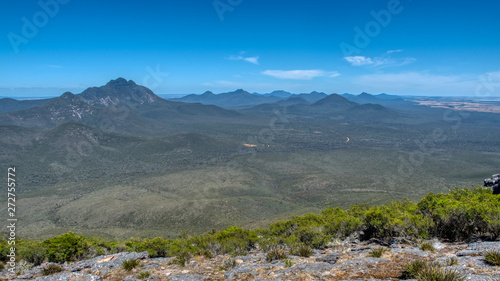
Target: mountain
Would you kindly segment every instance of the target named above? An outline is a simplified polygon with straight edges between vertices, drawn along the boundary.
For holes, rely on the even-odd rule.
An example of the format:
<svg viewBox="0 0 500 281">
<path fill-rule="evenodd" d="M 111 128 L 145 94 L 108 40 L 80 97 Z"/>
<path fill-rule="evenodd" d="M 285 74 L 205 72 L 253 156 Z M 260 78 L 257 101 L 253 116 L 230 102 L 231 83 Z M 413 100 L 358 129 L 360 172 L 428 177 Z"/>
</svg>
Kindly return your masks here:
<svg viewBox="0 0 500 281">
<path fill-rule="evenodd" d="M 122 105 L 131 106 L 131 107 L 158 102 L 162 99 L 156 95 L 149 89 L 143 86 L 139 86 L 132 80 L 127 81 L 125 78 L 117 78 L 119 79 L 109 81 L 105 86 L 99 87 L 92 87 L 87 89 L 79 95 L 87 104 L 97 107 L 106 107 Z"/>
<path fill-rule="evenodd" d="M 352 102 L 341 96 L 337 94 L 331 94 L 326 97 L 311 104 L 311 107 L 334 110 L 344 110 L 352 107 L 357 104 L 353 102 Z"/>
<path fill-rule="evenodd" d="M 262 113 L 273 114 L 274 110 L 286 107 L 297 105 L 306 105 L 310 104 L 307 100 L 303 98 L 296 95 L 294 95 L 284 100 L 280 100 L 274 103 L 266 103 L 257 105 L 243 110 L 244 112 L 251 113 L 257 113 L 255 112 Z"/>
<path fill-rule="evenodd" d="M 367 103 L 376 104 L 380 104 L 386 106 L 390 106 L 394 107 L 398 106 L 410 106 L 414 103 L 403 100 L 401 97 L 393 95 L 388 95 L 383 93 L 378 95 L 374 95 L 364 92 L 358 95 L 354 95 L 346 93 L 341 95 L 350 101 L 362 104 L 369 104 Z"/>
<path fill-rule="evenodd" d="M 18 111 L 0 114 L 0 125 L 12 125 L 28 127 L 38 129 L 48 129 L 67 122 L 76 122 L 102 129 L 106 131 L 114 131 L 131 134 L 152 135 L 160 135 L 166 133 L 173 133 L 182 131 L 182 123 L 191 121 L 196 122 L 210 122 L 210 118 L 231 118 L 239 115 L 239 113 L 214 106 L 167 101 L 157 96 L 149 89 L 119 77 L 100 87 L 92 87 L 77 95 L 67 92 L 57 98 L 52 99 L 42 105 Z"/>
<path fill-rule="evenodd" d="M 289 98 L 289 97 L 293 96 L 293 94 L 289 92 L 281 90 L 277 90 L 268 94 L 264 94 L 264 96 L 275 96 L 281 98 Z"/>
<path fill-rule="evenodd" d="M 0 99 L 0 114 L 14 111 L 21 110 L 36 106 L 39 106 L 49 101 L 50 99 L 25 100 L 17 100 L 10 98 L 4 98 Z"/>
<path fill-rule="evenodd" d="M 298 95 L 296 96 L 301 97 L 307 100 L 308 102 L 313 103 L 326 97 L 328 95 L 322 92 L 312 91 L 314 92 L 308 93 L 310 94 L 304 93 Z"/>
<path fill-rule="evenodd" d="M 242 89 L 235 90 L 237 91 L 218 94 L 216 95 L 211 92 L 207 91 L 201 95 L 192 94 L 181 98 L 171 99 L 173 101 L 177 101 L 189 103 L 201 103 L 207 105 L 214 105 L 219 106 L 225 108 L 243 108 L 265 103 L 272 103 L 282 99 L 282 98 L 276 96 L 270 95 L 268 96 L 256 94 L 252 94 Z"/>
</svg>

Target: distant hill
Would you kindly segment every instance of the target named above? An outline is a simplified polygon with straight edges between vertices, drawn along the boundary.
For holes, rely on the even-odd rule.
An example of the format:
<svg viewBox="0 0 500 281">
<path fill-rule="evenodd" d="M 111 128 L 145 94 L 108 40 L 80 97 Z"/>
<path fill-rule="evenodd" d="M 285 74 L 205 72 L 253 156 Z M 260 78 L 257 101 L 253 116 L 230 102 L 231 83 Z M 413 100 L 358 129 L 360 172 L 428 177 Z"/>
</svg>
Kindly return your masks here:
<svg viewBox="0 0 500 281">
<path fill-rule="evenodd" d="M 327 95 L 326 93 L 320 92 L 313 91 L 313 92 L 306 94 L 308 93 L 303 93 L 296 96 L 301 97 L 305 99 L 311 103 L 313 103 L 322 99 L 326 97 Z"/>
<path fill-rule="evenodd" d="M 315 102 L 315 103 L 311 104 L 311 107 L 321 108 L 326 109 L 326 108 L 336 110 L 344 110 L 352 107 L 357 104 L 353 102 L 352 102 L 345 98 L 337 94 L 331 94 L 324 98 Z"/>
<path fill-rule="evenodd" d="M 413 104 L 413 103 L 404 100 L 402 97 L 394 95 L 389 95 L 384 93 L 376 95 L 368 94 L 370 93 L 363 92 L 362 94 L 356 95 L 346 93 L 342 95 L 342 96 L 351 101 L 361 104 L 369 104 L 367 103 L 376 104 L 380 104 L 386 106 L 409 106 Z"/>
<path fill-rule="evenodd" d="M 0 114 L 0 125 L 12 125 L 28 127 L 38 129 L 48 129 L 69 122 L 76 122 L 110 131 L 146 135 L 157 135 L 167 132 L 172 133 L 173 120 L 179 120 L 183 122 L 196 119 L 208 122 L 210 118 L 231 117 L 239 116 L 237 112 L 231 111 L 214 106 L 167 101 L 157 96 L 149 89 L 119 77 L 100 87 L 92 87 L 77 95 L 67 92 L 57 98 L 52 99 L 42 105 L 18 111 Z"/>
<path fill-rule="evenodd" d="M 225 108 L 240 108 L 249 107 L 260 104 L 267 103 L 272 103 L 282 99 L 283 98 L 272 95 L 267 95 L 252 94 L 242 89 L 235 90 L 237 91 L 218 94 L 216 95 L 209 91 L 206 92 L 201 95 L 192 94 L 181 98 L 171 99 L 173 101 L 177 101 L 189 103 L 201 103 L 207 105 L 214 105 L 219 106 Z"/>
<path fill-rule="evenodd" d="M 51 99 L 47 99 L 25 100 L 17 100 L 10 98 L 4 98 L 0 99 L 0 114 L 8 112 L 16 111 L 25 109 L 36 106 L 39 106 L 49 101 Z"/>
<path fill-rule="evenodd" d="M 281 90 L 277 90 L 268 94 L 264 94 L 264 96 L 274 96 L 282 98 L 288 98 L 292 96 L 293 96 L 293 94 L 289 92 Z"/>
</svg>

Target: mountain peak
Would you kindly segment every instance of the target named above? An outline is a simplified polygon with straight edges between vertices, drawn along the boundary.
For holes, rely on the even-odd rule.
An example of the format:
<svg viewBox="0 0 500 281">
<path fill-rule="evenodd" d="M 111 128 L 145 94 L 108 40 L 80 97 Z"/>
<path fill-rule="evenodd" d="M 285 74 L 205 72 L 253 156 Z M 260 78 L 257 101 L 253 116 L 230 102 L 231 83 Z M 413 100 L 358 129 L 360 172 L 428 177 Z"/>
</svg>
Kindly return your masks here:
<svg viewBox="0 0 500 281">
<path fill-rule="evenodd" d="M 162 99 L 157 96 L 149 89 L 143 86 L 137 85 L 134 81 L 121 78 L 116 78 L 118 79 L 109 81 L 105 86 L 88 88 L 79 95 L 90 105 L 101 107 L 108 107 L 119 104 L 126 104 L 130 106 L 134 106 L 139 104 L 152 103 Z"/>
<path fill-rule="evenodd" d="M 214 96 L 215 94 L 213 92 L 209 91 L 205 91 L 202 95 L 203 96 Z"/>
<path fill-rule="evenodd" d="M 74 98 L 75 96 L 74 94 L 68 91 L 68 92 L 63 93 L 60 97 L 61 99 L 65 99 L 66 100 Z"/>
<path fill-rule="evenodd" d="M 137 85 L 134 81 L 130 80 L 127 81 L 125 78 L 120 77 L 114 80 L 110 80 L 106 85 L 107 86 L 116 86 L 120 87 L 127 86 L 137 86 Z"/>
</svg>

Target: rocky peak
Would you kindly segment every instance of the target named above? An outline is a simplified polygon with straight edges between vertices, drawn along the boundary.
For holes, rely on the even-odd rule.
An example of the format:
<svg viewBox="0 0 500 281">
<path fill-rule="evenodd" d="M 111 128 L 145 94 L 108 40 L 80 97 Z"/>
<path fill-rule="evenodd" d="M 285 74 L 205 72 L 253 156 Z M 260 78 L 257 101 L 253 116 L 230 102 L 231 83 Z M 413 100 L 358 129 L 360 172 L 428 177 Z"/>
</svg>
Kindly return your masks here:
<svg viewBox="0 0 500 281">
<path fill-rule="evenodd" d="M 137 85 L 134 81 L 121 78 L 109 81 L 105 86 L 89 88 L 80 94 L 83 99 L 90 105 L 101 107 L 108 107 L 120 104 L 130 106 L 151 103 L 161 100 L 158 96 L 154 94 L 151 90 L 143 86 Z"/>
</svg>

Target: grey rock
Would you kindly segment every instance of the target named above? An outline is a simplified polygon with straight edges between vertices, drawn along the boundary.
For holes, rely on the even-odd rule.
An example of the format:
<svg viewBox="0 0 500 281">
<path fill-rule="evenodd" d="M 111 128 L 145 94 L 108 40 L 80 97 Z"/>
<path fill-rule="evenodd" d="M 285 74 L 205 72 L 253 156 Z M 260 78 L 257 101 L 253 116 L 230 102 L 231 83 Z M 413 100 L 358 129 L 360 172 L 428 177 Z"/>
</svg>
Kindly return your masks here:
<svg viewBox="0 0 500 281">
<path fill-rule="evenodd" d="M 337 254 L 330 254 L 325 256 L 316 258 L 316 261 L 320 262 L 324 262 L 332 264 L 335 264 L 339 258 L 339 255 Z"/>
<path fill-rule="evenodd" d="M 477 243 L 470 243 L 468 246 L 467 250 L 476 251 L 482 252 L 486 250 L 500 250 L 500 242 L 479 242 Z"/>
<path fill-rule="evenodd" d="M 102 280 L 100 276 L 79 273 L 69 272 L 65 272 L 57 274 L 50 276 L 38 277 L 30 280 L 39 281 L 70 281 L 68 280 L 75 281 L 100 281 Z M 24 280 L 22 279 L 13 279 L 16 280 Z"/>
<path fill-rule="evenodd" d="M 463 250 L 456 253 L 456 255 L 460 257 L 461 256 L 475 256 L 480 255 L 480 252 L 479 251 L 471 250 Z"/>
<path fill-rule="evenodd" d="M 393 254 L 400 254 L 404 252 L 408 254 L 417 255 L 417 256 L 426 257 L 430 255 L 429 253 L 425 251 L 421 251 L 420 249 L 416 248 L 403 248 L 405 249 L 397 248 L 392 248 L 390 252 Z"/>
<path fill-rule="evenodd" d="M 485 275 L 470 275 L 465 278 L 465 280 L 472 281 L 496 281 L 500 280 L 500 277 L 495 278 Z"/>
<path fill-rule="evenodd" d="M 135 278 L 131 276 L 128 276 L 124 278 L 123 281 L 142 281 L 139 279 Z"/>
<path fill-rule="evenodd" d="M 168 280 L 175 281 L 203 281 L 204 279 L 203 275 L 199 274 L 179 274 L 171 276 L 170 276 Z"/>
</svg>

